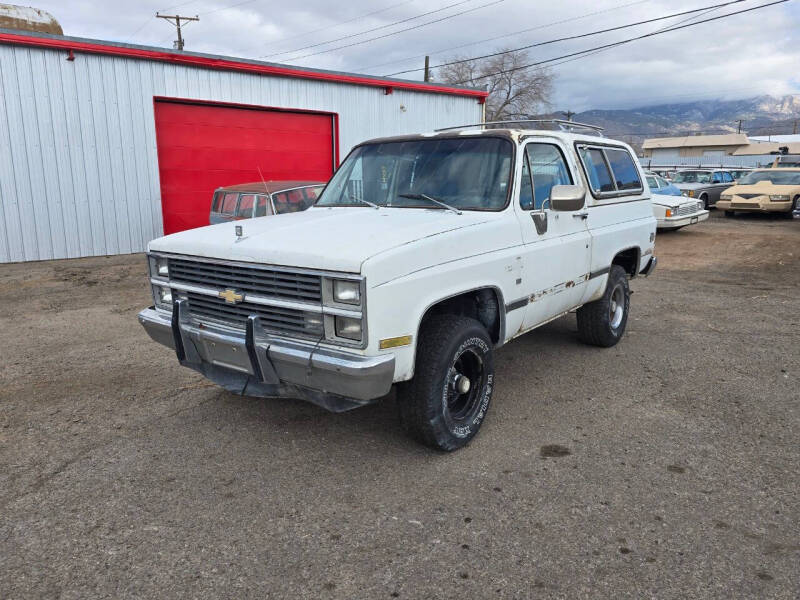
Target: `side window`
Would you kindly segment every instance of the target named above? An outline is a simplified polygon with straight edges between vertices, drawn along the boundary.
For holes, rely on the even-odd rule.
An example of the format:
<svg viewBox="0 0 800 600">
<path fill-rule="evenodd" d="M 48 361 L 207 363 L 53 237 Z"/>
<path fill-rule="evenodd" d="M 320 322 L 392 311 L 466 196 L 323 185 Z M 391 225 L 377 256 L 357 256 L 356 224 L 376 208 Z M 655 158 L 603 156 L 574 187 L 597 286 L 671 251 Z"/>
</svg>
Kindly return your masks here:
<svg viewBox="0 0 800 600">
<path fill-rule="evenodd" d="M 642 188 L 642 184 L 639 177 L 638 171 L 633 160 L 630 155 L 626 150 L 613 148 L 606 148 L 605 152 L 612 170 L 616 184 L 617 190 L 637 190 Z"/>
<path fill-rule="evenodd" d="M 722 181 L 722 177 L 721 172 L 714 172 L 711 179 L 711 183 L 721 183 Z"/>
<path fill-rule="evenodd" d="M 586 170 L 589 182 L 595 194 L 606 192 L 613 192 L 615 189 L 612 179 L 601 150 L 594 148 L 581 148 L 580 151 L 581 158 Z"/>
<path fill-rule="evenodd" d="M 531 181 L 530 171 L 528 157 L 526 152 L 522 159 L 522 169 L 520 187 L 520 193 L 519 197 L 520 207 L 524 210 L 533 210 L 533 189 Z"/>
<path fill-rule="evenodd" d="M 239 196 L 239 193 L 225 193 L 220 212 L 229 215 L 233 215 L 236 209 L 237 204 Z"/>
<path fill-rule="evenodd" d="M 269 198 L 266 196 L 260 195 L 256 197 L 256 207 L 254 216 L 259 217 L 266 216 L 268 213 L 272 213 L 269 209 Z"/>
<path fill-rule="evenodd" d="M 313 187 L 308 187 L 303 190 L 307 201 L 309 206 L 315 203 L 324 186 L 315 186 Z"/>
<path fill-rule="evenodd" d="M 722 175 L 722 182 L 725 183 L 729 183 L 733 182 L 733 178 L 730 172 L 723 172 Z"/>
<path fill-rule="evenodd" d="M 280 192 L 272 195 L 276 213 L 279 214 L 283 214 L 290 211 L 287 210 L 288 202 L 288 197 L 286 192 Z"/>
<path fill-rule="evenodd" d="M 236 214 L 237 217 L 244 218 L 251 218 L 253 215 L 253 208 L 255 204 L 255 196 L 251 194 L 243 194 L 241 197 Z"/>
<path fill-rule="evenodd" d="M 671 184 L 664 179 L 660 177 L 657 178 L 657 180 L 660 188 L 661 187 L 667 187 Z"/>
<path fill-rule="evenodd" d="M 223 194 L 220 191 L 214 194 L 212 203 L 211 212 L 219 212 L 222 201 Z"/>
<path fill-rule="evenodd" d="M 549 200 L 552 187 L 556 185 L 569 185 L 573 183 L 572 179 L 564 158 L 558 147 L 550 144 L 531 143 L 526 146 L 526 153 L 533 182 L 534 204 L 534 209 L 542 209 Z"/>
<path fill-rule="evenodd" d="M 656 177 L 652 176 L 646 176 L 646 178 L 648 185 L 651 189 L 658 189 L 659 185 L 658 179 Z"/>
</svg>

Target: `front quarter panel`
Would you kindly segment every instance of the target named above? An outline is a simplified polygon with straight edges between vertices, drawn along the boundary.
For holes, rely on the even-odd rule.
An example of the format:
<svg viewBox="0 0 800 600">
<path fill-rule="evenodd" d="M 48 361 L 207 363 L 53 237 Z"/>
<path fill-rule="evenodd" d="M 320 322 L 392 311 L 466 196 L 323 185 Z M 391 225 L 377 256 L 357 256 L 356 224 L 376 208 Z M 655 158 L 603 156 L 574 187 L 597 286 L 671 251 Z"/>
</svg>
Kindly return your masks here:
<svg viewBox="0 0 800 600">
<path fill-rule="evenodd" d="M 405 381 L 413 376 L 415 355 L 420 323 L 426 311 L 440 301 L 474 289 L 489 288 L 495 291 L 499 299 L 501 319 L 504 315 L 504 303 L 513 293 L 522 263 L 519 251 L 521 237 L 518 225 L 511 211 L 506 211 L 487 222 L 476 226 L 425 238 L 381 254 L 366 261 L 363 271 L 367 281 L 367 301 L 369 336 L 367 354 L 382 354 L 390 352 L 395 354 L 395 381 Z M 411 334 L 412 340 L 410 345 L 390 350 L 379 350 L 380 339 L 400 337 Z M 522 323 L 507 323 L 504 331 L 516 331 Z M 521 319 L 524 311 L 514 311 L 509 318 Z M 394 275 L 387 279 L 386 273 Z"/>
</svg>

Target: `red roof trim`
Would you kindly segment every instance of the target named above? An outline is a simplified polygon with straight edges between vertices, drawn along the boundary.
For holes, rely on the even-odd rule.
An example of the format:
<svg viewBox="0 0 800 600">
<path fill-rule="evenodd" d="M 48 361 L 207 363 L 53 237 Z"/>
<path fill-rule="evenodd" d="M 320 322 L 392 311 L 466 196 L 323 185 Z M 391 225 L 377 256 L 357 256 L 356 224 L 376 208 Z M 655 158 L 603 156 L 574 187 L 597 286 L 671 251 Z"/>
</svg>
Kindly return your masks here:
<svg viewBox="0 0 800 600">
<path fill-rule="evenodd" d="M 244 62 L 223 58 L 214 58 L 198 55 L 125 46 L 121 46 L 74 40 L 15 34 L 0 32 L 0 43 L 39 47 L 63 50 L 69 52 L 80 52 L 130 57 L 206 68 L 247 72 L 264 75 L 308 79 L 358 85 L 433 93 L 446 94 L 484 99 L 489 95 L 486 91 L 434 85 L 421 82 L 402 81 L 351 74 L 344 74 L 300 69 L 274 64 Z"/>
</svg>

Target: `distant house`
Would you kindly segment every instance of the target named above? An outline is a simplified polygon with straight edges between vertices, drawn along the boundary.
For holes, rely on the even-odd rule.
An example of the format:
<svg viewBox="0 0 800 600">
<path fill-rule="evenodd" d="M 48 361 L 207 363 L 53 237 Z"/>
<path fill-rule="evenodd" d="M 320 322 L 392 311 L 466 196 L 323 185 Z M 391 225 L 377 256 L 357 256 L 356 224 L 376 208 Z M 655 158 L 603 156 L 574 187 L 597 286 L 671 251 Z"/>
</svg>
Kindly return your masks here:
<svg viewBox="0 0 800 600">
<path fill-rule="evenodd" d="M 642 145 L 643 157 L 660 161 L 684 158 L 706 158 L 713 159 L 728 156 L 748 156 L 763 155 L 780 152 L 782 148 L 787 147 L 789 153 L 800 153 L 800 139 L 793 141 L 783 139 L 770 141 L 766 138 L 749 138 L 744 134 L 724 134 L 720 135 L 698 135 L 662 138 L 653 138 L 645 140 Z M 793 138 L 799 136 L 781 136 L 787 138 Z"/>
</svg>

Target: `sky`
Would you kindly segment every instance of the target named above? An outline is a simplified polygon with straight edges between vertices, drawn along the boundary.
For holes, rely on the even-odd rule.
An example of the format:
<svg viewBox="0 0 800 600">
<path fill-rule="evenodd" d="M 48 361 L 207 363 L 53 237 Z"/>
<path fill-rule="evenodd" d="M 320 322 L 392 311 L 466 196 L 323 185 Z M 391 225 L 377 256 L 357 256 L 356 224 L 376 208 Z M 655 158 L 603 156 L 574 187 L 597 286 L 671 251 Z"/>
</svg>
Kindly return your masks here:
<svg viewBox="0 0 800 600">
<path fill-rule="evenodd" d="M 156 11 L 201 18 L 184 28 L 185 50 L 256 59 L 307 67 L 381 75 L 422 67 L 427 53 L 433 66 L 445 61 L 576 35 L 717 4 L 726 0 L 502 0 L 352 0 L 348 2 L 251 0 L 121 0 L 114 2 L 33 0 L 32 5 L 50 12 L 61 24 L 66 35 L 171 48 L 176 28 L 155 16 Z M 692 101 L 800 93 L 800 0 L 790 2 L 648 38 L 573 60 L 555 61 L 551 67 L 554 79 L 551 109 L 558 110 L 613 109 Z M 532 63 L 653 32 L 671 25 L 685 24 L 764 4 L 772 0 L 745 0 L 729 6 L 580 39 L 545 45 L 529 50 Z M 397 76 L 422 80 L 422 70 Z"/>
</svg>

